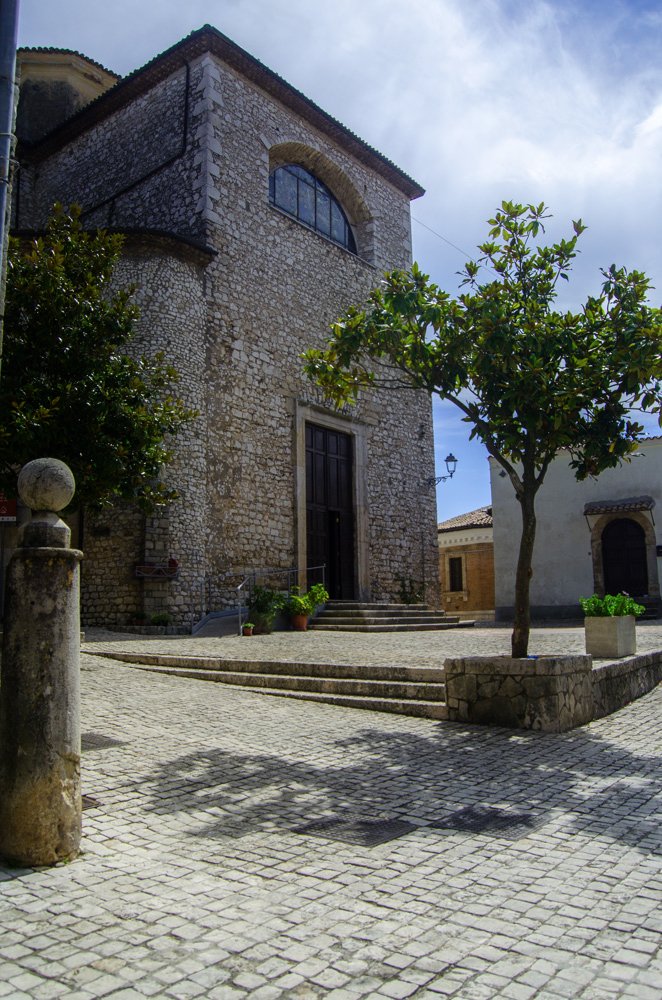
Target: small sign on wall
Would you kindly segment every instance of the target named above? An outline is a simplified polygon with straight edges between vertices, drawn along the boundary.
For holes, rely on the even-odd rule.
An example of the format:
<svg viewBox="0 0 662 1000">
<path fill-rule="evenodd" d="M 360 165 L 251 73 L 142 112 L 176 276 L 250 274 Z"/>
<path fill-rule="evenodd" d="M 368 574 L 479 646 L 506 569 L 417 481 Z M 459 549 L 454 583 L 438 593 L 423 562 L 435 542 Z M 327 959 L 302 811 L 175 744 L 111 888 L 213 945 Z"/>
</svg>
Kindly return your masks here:
<svg viewBox="0 0 662 1000">
<path fill-rule="evenodd" d="M 12 523 L 16 522 L 16 513 L 17 503 L 16 499 L 9 500 L 0 494 L 0 523 Z"/>
</svg>

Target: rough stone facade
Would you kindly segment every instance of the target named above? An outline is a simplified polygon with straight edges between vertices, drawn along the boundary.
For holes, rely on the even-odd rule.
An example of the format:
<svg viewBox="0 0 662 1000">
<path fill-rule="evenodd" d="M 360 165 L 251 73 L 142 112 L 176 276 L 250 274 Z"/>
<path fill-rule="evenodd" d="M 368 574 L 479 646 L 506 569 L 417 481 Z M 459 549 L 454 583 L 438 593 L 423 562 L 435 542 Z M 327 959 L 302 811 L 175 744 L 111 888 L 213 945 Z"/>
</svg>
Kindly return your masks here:
<svg viewBox="0 0 662 1000">
<path fill-rule="evenodd" d="M 506 657 L 470 657 L 445 660 L 446 692 L 449 720 L 488 724 L 552 732 L 562 732 L 590 722 L 593 717 L 592 657 L 584 655 L 573 656 L 516 658 Z"/>
<path fill-rule="evenodd" d="M 592 672 L 594 705 L 593 718 L 601 718 L 616 711 L 652 690 L 662 681 L 662 652 L 651 652 L 636 655 L 620 661 L 601 664 L 595 667 Z"/>
<path fill-rule="evenodd" d="M 347 413 L 333 410 L 302 374 L 300 353 L 324 342 L 329 324 L 350 305 L 364 300 L 385 269 L 411 263 L 410 199 L 423 192 L 408 177 L 213 29 L 202 29 L 121 82 L 37 145 L 23 150 L 17 229 L 40 229 L 54 201 L 81 203 L 86 223 L 112 227 L 129 234 L 117 281 L 134 284 L 141 313 L 136 349 L 148 353 L 162 349 L 182 374 L 179 393 L 200 415 L 173 444 L 176 459 L 166 474 L 182 498 L 163 513 L 147 519 L 125 510 L 86 521 L 84 536 L 83 614 L 85 623 L 122 625 L 139 613 L 167 612 L 175 624 L 190 625 L 207 611 L 232 604 L 236 585 L 252 567 L 306 568 L 305 422 L 348 433 L 352 441 L 355 597 L 376 599 L 396 597 L 401 577 L 424 585 L 428 602 L 439 604 L 434 495 L 424 484 L 434 470 L 431 405 L 427 394 L 374 392 Z M 294 162 L 314 173 L 341 203 L 355 236 L 358 254 L 351 253 L 272 205 L 268 198 L 270 170 Z M 167 565 L 171 559 L 178 564 L 171 576 L 136 576 L 136 565 Z"/>
<path fill-rule="evenodd" d="M 616 662 L 600 663 L 594 667 L 591 655 L 543 656 L 517 659 L 505 656 L 450 657 L 444 664 L 448 720 L 554 732 L 564 732 L 615 712 L 653 689 L 662 679 L 662 652 L 648 652 Z"/>
</svg>

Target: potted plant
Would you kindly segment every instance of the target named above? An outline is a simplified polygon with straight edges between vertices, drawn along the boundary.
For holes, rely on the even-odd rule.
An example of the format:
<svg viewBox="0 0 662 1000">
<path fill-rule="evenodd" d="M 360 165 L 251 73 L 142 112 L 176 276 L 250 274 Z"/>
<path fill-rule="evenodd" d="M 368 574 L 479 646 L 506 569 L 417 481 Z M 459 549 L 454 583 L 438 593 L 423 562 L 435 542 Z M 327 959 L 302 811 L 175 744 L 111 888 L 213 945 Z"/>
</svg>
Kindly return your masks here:
<svg viewBox="0 0 662 1000">
<path fill-rule="evenodd" d="M 314 584 L 306 594 L 300 594 L 299 587 L 293 587 L 284 605 L 284 611 L 289 616 L 293 629 L 301 631 L 306 631 L 309 618 L 315 611 L 318 606 L 324 604 L 330 596 L 322 584 Z"/>
<path fill-rule="evenodd" d="M 247 621 L 242 625 L 242 636 L 252 636 L 255 626 L 253 622 Z"/>
<path fill-rule="evenodd" d="M 271 633 L 276 615 L 283 607 L 286 598 L 280 593 L 265 587 L 255 586 L 252 591 L 248 604 L 249 615 L 254 624 L 254 634 L 266 634 Z"/>
<path fill-rule="evenodd" d="M 586 652 L 598 658 L 618 658 L 634 654 L 636 649 L 635 617 L 644 614 L 645 608 L 625 593 L 616 595 L 594 596 L 587 598 L 580 598 L 580 603 L 585 616 L 585 636 Z"/>
</svg>

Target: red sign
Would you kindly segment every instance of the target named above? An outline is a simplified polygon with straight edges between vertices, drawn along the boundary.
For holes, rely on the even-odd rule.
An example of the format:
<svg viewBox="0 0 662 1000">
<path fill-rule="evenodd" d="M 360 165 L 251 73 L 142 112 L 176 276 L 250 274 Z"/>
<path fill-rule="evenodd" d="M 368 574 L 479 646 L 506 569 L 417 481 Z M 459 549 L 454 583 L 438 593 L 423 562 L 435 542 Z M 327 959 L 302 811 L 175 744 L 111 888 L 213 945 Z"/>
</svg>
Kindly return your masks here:
<svg viewBox="0 0 662 1000">
<path fill-rule="evenodd" d="M 16 520 L 16 513 L 17 501 L 14 499 L 8 500 L 0 493 L 0 523 L 15 522 Z"/>
</svg>

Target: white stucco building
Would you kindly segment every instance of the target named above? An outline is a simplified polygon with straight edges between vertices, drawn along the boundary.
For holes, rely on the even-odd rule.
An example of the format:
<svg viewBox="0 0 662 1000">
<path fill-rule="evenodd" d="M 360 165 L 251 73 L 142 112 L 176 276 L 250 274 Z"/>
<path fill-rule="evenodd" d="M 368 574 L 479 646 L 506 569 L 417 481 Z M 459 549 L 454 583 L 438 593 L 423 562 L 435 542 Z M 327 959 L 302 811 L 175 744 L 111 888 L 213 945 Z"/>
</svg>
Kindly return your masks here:
<svg viewBox="0 0 662 1000">
<path fill-rule="evenodd" d="M 602 473 L 598 478 L 578 483 L 565 455 L 557 458 L 550 467 L 536 502 L 537 529 L 531 586 L 532 616 L 537 617 L 575 617 L 579 615 L 578 597 L 624 591 L 659 609 L 662 550 L 662 437 L 651 437 L 642 442 L 638 455 L 630 462 Z M 511 483 L 494 460 L 490 459 L 494 541 L 496 618 L 503 620 L 512 616 L 516 562 L 521 531 L 521 514 Z"/>
</svg>

